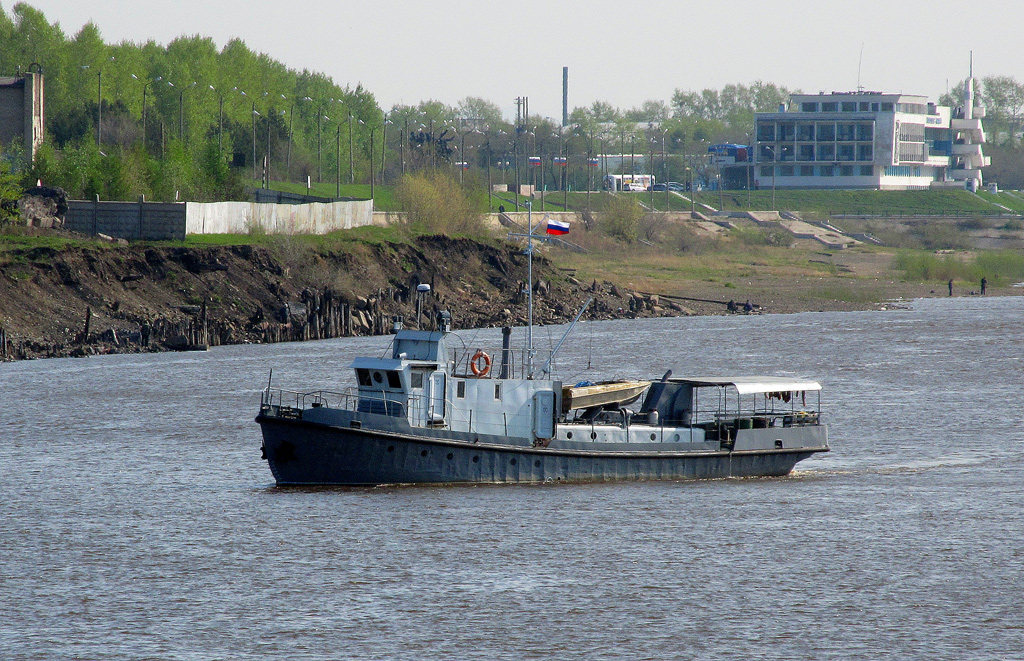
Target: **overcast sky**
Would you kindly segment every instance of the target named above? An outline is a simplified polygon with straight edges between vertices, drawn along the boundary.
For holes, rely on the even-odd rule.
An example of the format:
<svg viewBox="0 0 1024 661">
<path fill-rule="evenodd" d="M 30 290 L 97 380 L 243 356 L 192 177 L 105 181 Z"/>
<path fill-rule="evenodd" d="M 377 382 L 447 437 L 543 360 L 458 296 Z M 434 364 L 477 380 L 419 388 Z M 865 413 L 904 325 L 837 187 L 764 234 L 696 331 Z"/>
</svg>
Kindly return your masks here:
<svg viewBox="0 0 1024 661">
<path fill-rule="evenodd" d="M 675 89 L 701 89 L 760 80 L 807 92 L 857 89 L 858 81 L 867 90 L 921 94 L 936 98 L 967 75 L 972 50 L 975 76 L 1010 75 L 1024 82 L 1024 3 L 1020 0 L 860 0 L 681 0 L 640 2 L 529 0 L 511 2 L 420 0 L 311 0 L 292 2 L 261 0 L 29 0 L 51 23 L 58 22 L 69 38 L 91 19 L 108 43 L 124 41 L 166 43 L 181 35 L 209 35 L 220 48 L 234 37 L 294 69 L 324 72 L 342 86 L 362 83 L 383 108 L 433 99 L 452 105 L 470 95 L 498 103 L 508 119 L 515 116 L 515 96 L 529 96 L 531 114 L 561 118 L 562 66 L 569 66 L 569 109 L 602 100 L 626 110 L 652 98 L 669 102 Z M 8 15 L 15 2 L 0 0 Z"/>
</svg>

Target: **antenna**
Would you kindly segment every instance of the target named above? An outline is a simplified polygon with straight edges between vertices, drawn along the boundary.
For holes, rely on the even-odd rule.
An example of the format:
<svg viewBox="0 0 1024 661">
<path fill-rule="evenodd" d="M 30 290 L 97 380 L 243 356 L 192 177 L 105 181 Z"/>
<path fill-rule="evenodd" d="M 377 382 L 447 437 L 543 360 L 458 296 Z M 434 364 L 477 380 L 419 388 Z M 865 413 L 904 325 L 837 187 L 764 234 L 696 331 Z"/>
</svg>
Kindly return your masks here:
<svg viewBox="0 0 1024 661">
<path fill-rule="evenodd" d="M 857 87 L 857 92 L 862 92 L 863 88 L 861 84 L 861 75 L 862 65 L 864 46 L 864 42 L 862 42 L 860 53 L 858 66 Z"/>
</svg>

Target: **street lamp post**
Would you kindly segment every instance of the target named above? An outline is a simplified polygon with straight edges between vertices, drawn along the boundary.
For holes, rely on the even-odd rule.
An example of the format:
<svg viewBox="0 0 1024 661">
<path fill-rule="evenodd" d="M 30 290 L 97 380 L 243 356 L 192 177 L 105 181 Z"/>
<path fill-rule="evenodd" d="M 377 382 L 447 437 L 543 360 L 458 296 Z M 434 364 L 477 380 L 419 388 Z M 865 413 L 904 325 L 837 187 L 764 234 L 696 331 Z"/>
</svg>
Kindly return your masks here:
<svg viewBox="0 0 1024 661">
<path fill-rule="evenodd" d="M 695 193 L 693 183 L 693 173 L 690 166 L 686 166 L 687 186 L 690 200 L 691 212 L 691 219 L 695 211 Z"/>
<path fill-rule="evenodd" d="M 765 150 L 770 153 L 771 157 L 770 159 L 772 172 L 772 185 L 771 210 L 774 211 L 776 206 L 775 199 L 776 181 L 775 176 L 776 168 L 775 164 L 776 154 L 774 145 L 766 145 Z"/>
<path fill-rule="evenodd" d="M 183 141 L 183 128 L 184 124 L 183 103 L 183 94 L 186 89 L 190 89 L 197 84 L 195 81 L 187 87 L 183 87 L 179 88 L 179 141 Z"/>
<path fill-rule="evenodd" d="M 149 82 L 147 80 L 143 85 L 141 116 L 142 121 L 143 143 L 144 150 L 146 146 L 147 126 L 147 91 Z M 142 82 L 137 75 L 133 73 L 130 76 L 140 82 Z"/>
</svg>

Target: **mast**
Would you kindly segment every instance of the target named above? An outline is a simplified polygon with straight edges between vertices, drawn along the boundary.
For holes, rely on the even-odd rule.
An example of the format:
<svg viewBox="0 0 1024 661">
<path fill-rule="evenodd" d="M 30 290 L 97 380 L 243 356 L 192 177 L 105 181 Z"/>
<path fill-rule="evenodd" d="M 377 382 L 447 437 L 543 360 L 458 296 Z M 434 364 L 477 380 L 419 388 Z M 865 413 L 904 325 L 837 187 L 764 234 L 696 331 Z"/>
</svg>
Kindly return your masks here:
<svg viewBox="0 0 1024 661">
<path fill-rule="evenodd" d="M 525 371 L 529 378 L 532 378 L 533 338 L 533 292 L 532 269 L 533 235 L 534 229 L 532 223 L 532 201 L 527 199 L 526 203 L 528 215 L 528 231 L 527 235 L 528 243 L 527 251 L 528 259 L 528 317 L 527 340 L 526 368 Z"/>
</svg>

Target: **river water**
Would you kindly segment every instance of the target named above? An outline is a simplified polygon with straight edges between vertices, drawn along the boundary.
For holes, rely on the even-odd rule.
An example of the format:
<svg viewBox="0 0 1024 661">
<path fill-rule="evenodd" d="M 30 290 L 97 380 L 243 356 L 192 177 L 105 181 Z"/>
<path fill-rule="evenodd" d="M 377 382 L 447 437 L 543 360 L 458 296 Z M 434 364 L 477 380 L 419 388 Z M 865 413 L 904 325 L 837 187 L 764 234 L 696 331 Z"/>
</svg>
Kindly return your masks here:
<svg viewBox="0 0 1024 661">
<path fill-rule="evenodd" d="M 582 323 L 561 353 L 558 375 L 568 382 L 584 378 L 659 375 L 670 364 L 678 374 L 761 373 L 819 377 L 833 451 L 804 461 L 789 478 L 626 484 L 278 490 L 260 453 L 254 414 L 271 366 L 276 386 L 337 387 L 351 382 L 346 365 L 355 353 L 383 353 L 387 338 L 359 338 L 295 344 L 221 347 L 202 354 L 152 354 L 0 364 L 0 658 L 7 659 L 927 659 L 1024 659 L 1024 415 L 1021 410 L 1024 297 L 919 300 L 906 310 Z M 462 331 L 469 345 L 497 343 L 498 332 Z M 557 342 L 561 328 L 537 330 L 540 349 Z"/>
</svg>

